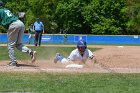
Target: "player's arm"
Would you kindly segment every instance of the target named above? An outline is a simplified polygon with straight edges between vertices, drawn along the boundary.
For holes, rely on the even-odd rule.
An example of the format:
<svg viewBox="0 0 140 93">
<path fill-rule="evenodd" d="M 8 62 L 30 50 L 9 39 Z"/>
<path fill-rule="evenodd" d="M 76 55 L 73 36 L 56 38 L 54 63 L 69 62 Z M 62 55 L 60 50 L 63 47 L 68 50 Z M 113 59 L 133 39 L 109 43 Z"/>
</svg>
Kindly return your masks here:
<svg viewBox="0 0 140 93">
<path fill-rule="evenodd" d="M 42 26 L 43 34 L 45 33 L 44 28 L 44 26 L 42 22 L 41 21 Z"/>
<path fill-rule="evenodd" d="M 90 56 L 89 59 L 90 59 L 94 62 L 92 63 L 96 63 L 96 58 L 93 54 L 93 56 Z"/>
<path fill-rule="evenodd" d="M 43 33 L 45 33 L 44 28 L 43 26 Z"/>
<path fill-rule="evenodd" d="M 93 63 L 96 63 L 96 58 L 93 53 L 89 50 L 88 49 L 89 55 L 89 59 L 92 60 Z"/>
</svg>

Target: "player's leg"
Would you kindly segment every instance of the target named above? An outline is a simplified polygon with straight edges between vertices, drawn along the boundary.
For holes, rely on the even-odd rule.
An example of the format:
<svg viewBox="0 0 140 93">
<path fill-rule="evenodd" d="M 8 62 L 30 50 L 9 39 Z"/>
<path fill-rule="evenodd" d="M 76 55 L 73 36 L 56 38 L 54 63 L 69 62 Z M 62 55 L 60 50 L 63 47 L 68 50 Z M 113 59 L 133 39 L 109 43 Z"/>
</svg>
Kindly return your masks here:
<svg viewBox="0 0 140 93">
<path fill-rule="evenodd" d="M 16 66 L 17 62 L 16 60 L 14 48 L 15 48 L 18 35 L 18 31 L 16 31 L 17 27 L 16 29 L 15 24 L 11 23 L 13 24 L 10 24 L 7 34 L 8 36 L 8 45 L 7 43 L 8 50 L 10 61 L 9 65 L 14 66 Z"/>
<path fill-rule="evenodd" d="M 28 44 L 30 44 L 30 41 L 32 37 L 32 34 L 29 34 L 28 40 Z"/>
<path fill-rule="evenodd" d="M 41 45 L 42 33 L 41 31 L 39 34 L 39 47 Z"/>
<path fill-rule="evenodd" d="M 36 30 L 35 35 L 35 46 L 39 45 L 38 44 L 38 40 L 39 34 Z"/>
<path fill-rule="evenodd" d="M 66 65 L 65 69 L 66 68 L 79 68 L 77 69 L 82 68 L 85 66 L 81 64 L 72 63 L 74 62 L 67 59 L 63 57 L 65 56 L 62 56 L 58 53 L 57 53 L 54 59 L 54 63 L 55 63 L 59 62 L 63 64 L 67 64 L 68 63 L 68 65 Z"/>
<path fill-rule="evenodd" d="M 31 54 L 30 55 L 33 63 L 36 59 L 35 56 L 36 51 L 34 51 L 22 44 L 22 38 L 24 34 L 25 27 L 23 23 L 20 21 L 19 20 L 16 24 L 20 27 L 19 28 L 17 32 L 18 32 L 17 40 L 16 44 L 16 48 L 21 51 L 25 53 Z"/>
<path fill-rule="evenodd" d="M 54 59 L 54 63 L 60 62 L 63 63 L 68 63 L 69 61 L 63 56 L 58 53 L 56 53 L 56 55 Z"/>
</svg>

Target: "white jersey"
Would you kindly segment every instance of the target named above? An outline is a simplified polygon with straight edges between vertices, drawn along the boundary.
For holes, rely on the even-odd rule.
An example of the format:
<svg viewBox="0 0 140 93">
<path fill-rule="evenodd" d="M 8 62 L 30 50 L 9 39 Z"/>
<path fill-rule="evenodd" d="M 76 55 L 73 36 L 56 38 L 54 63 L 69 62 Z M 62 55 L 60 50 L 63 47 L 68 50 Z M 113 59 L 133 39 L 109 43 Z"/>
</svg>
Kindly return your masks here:
<svg viewBox="0 0 140 93">
<path fill-rule="evenodd" d="M 80 54 L 78 49 L 76 49 L 72 51 L 68 58 L 68 60 L 73 61 L 79 61 L 86 62 L 87 59 L 90 58 L 92 59 L 94 55 L 93 54 L 89 49 L 85 49 L 85 51 L 83 55 L 83 56 Z"/>
</svg>

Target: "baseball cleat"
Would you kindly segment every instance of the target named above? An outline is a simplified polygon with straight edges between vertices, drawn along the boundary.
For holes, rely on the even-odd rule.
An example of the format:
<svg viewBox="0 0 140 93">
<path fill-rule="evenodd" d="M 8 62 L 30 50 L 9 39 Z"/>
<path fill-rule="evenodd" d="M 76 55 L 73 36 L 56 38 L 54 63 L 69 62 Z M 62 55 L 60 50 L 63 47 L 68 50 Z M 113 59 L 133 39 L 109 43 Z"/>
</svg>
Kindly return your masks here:
<svg viewBox="0 0 140 93">
<path fill-rule="evenodd" d="M 33 51 L 30 53 L 31 57 L 31 61 L 33 64 L 36 60 L 36 51 Z"/>
<path fill-rule="evenodd" d="M 15 62 L 11 62 L 6 66 L 9 66 L 18 67 L 18 64 Z"/>
</svg>

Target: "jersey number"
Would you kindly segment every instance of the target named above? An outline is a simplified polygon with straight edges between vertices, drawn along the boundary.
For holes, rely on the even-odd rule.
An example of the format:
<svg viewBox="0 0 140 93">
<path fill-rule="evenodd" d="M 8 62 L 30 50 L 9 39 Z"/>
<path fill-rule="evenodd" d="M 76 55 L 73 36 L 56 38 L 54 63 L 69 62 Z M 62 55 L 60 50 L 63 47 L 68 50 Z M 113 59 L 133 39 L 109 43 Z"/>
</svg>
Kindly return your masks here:
<svg viewBox="0 0 140 93">
<path fill-rule="evenodd" d="M 12 14 L 10 10 L 6 10 L 4 11 L 8 17 L 12 16 Z"/>
</svg>

